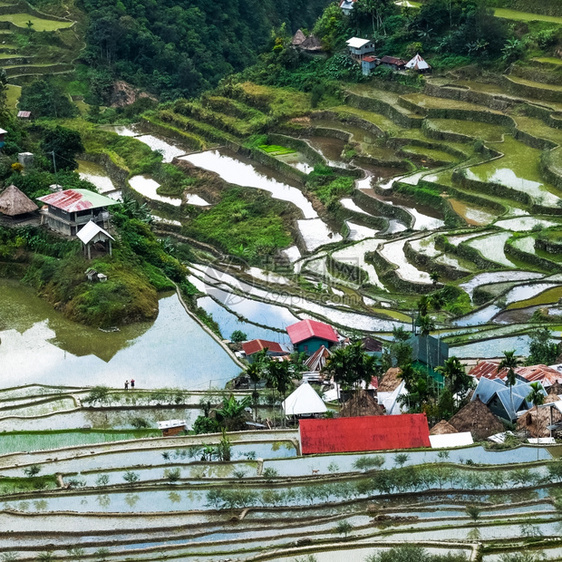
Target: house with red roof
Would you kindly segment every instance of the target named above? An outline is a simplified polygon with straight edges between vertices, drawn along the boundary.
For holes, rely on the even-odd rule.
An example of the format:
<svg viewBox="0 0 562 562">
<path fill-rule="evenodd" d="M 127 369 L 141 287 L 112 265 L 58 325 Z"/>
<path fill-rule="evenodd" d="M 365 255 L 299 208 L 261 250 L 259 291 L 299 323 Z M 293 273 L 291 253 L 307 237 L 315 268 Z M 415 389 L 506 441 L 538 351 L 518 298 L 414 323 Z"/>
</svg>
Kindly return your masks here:
<svg viewBox="0 0 562 562">
<path fill-rule="evenodd" d="M 428 422 L 425 414 L 403 414 L 401 415 L 389 415 L 318 419 L 304 419 L 299 421 L 299 435 L 302 454 L 317 454 L 408 449 L 426 447 L 430 447 Z"/>
<path fill-rule="evenodd" d="M 310 356 L 320 349 L 321 346 L 328 348 L 339 341 L 337 332 L 329 325 L 315 320 L 307 319 L 287 327 L 287 331 L 291 341 L 296 351 L 305 353 Z"/>
<path fill-rule="evenodd" d="M 279 343 L 260 339 L 256 339 L 242 343 L 242 348 L 249 362 L 253 363 L 253 356 L 260 351 L 267 350 L 266 355 L 270 357 L 277 357 L 289 355 L 289 351 L 280 344 Z"/>
<path fill-rule="evenodd" d="M 109 214 L 106 208 L 119 202 L 92 191 L 83 189 L 70 189 L 62 191 L 57 191 L 37 199 L 46 205 L 41 211 L 43 223 L 53 230 L 69 236 L 76 236 L 79 230 L 91 221 L 105 229 L 109 229 Z"/>
<path fill-rule="evenodd" d="M 518 367 L 514 369 L 517 379 L 525 383 L 540 382 L 546 388 L 557 383 L 562 383 L 562 372 L 546 365 L 540 364 L 531 366 Z M 499 361 L 482 360 L 478 363 L 470 370 L 468 374 L 479 380 L 483 378 L 491 380 L 499 379 L 503 381 L 507 378 L 508 368 L 503 368 L 498 371 Z"/>
</svg>

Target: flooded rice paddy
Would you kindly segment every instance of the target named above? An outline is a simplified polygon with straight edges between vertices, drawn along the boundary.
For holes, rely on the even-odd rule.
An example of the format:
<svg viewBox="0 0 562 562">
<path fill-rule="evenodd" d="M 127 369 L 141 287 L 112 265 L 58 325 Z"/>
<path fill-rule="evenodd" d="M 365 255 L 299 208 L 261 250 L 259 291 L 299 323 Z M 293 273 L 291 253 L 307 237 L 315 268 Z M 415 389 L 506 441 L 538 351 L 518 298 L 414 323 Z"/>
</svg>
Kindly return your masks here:
<svg viewBox="0 0 562 562">
<path fill-rule="evenodd" d="M 154 323 L 144 323 L 123 327 L 121 331 L 107 333 L 70 322 L 43 300 L 37 297 L 31 289 L 10 281 L 0 280 L 0 309 L 2 313 L 0 324 L 0 360 L 3 372 L 1 383 L 3 387 L 33 383 L 93 385 L 121 386 L 121 382 L 115 381 L 115 372 L 124 380 L 133 376 L 143 388 L 170 386 L 197 388 L 207 388 L 210 384 L 221 386 L 238 373 L 239 368 L 225 351 L 185 311 L 175 294 L 161 297 L 159 301 L 159 315 Z M 39 352 L 41 360 L 37 360 Z"/>
</svg>

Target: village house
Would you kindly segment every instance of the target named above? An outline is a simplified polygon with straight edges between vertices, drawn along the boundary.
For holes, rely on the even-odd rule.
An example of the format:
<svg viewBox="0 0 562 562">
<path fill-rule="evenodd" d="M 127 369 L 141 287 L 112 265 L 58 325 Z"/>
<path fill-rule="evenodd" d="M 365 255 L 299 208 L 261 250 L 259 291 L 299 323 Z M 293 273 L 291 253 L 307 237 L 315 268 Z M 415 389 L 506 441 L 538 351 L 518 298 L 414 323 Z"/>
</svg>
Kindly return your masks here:
<svg viewBox="0 0 562 562">
<path fill-rule="evenodd" d="M 380 64 L 383 66 L 388 67 L 394 70 L 404 70 L 407 63 L 405 60 L 396 57 L 388 56 L 383 56 L 380 60 Z"/>
<path fill-rule="evenodd" d="M 291 42 L 292 46 L 300 50 L 313 54 L 322 52 L 322 46 L 321 42 L 315 35 L 311 34 L 307 36 L 299 29 L 293 37 Z"/>
<path fill-rule="evenodd" d="M 340 0 L 339 6 L 341 10 L 344 15 L 349 16 L 354 8 L 354 3 L 358 0 Z"/>
<path fill-rule="evenodd" d="M 54 193 L 38 198 L 47 206 L 41 211 L 42 217 L 42 224 L 46 225 L 51 229 L 62 234 L 70 236 L 76 236 L 79 230 L 91 221 L 104 229 L 108 229 L 110 215 L 106 208 L 119 202 L 92 191 L 81 189 L 71 189 Z"/>
<path fill-rule="evenodd" d="M 355 60 L 359 62 L 363 59 L 364 55 L 365 56 L 375 52 L 375 46 L 372 41 L 368 39 L 364 39 L 357 37 L 352 37 L 346 41 L 351 57 Z"/>
<path fill-rule="evenodd" d="M 406 63 L 405 68 L 408 70 L 414 70 L 420 72 L 427 72 L 431 70 L 431 66 L 417 53 L 410 61 Z"/>
<path fill-rule="evenodd" d="M 265 350 L 268 357 L 281 357 L 289 355 L 289 350 L 284 347 L 279 343 L 260 339 L 257 339 L 242 343 L 242 348 L 247 359 L 250 364 L 253 363 L 255 354 Z"/>
<path fill-rule="evenodd" d="M 5 145 L 5 136 L 7 133 L 7 131 L 1 128 L 0 129 L 0 148 L 3 148 Z"/>
<path fill-rule="evenodd" d="M 430 447 L 429 430 L 428 424 L 425 414 L 404 414 L 393 416 L 371 416 L 325 419 L 316 419 L 300 420 L 299 425 L 299 435 L 302 454 L 322 454 L 352 452 Z"/>
<path fill-rule="evenodd" d="M 309 383 L 305 381 L 292 393 L 283 401 L 282 405 L 285 416 L 291 418 L 301 418 L 312 417 L 326 413 L 327 408 L 317 392 L 311 387 Z"/>
<path fill-rule="evenodd" d="M 182 420 L 174 419 L 175 420 L 158 421 L 157 424 L 158 429 L 162 432 L 163 437 L 174 436 L 178 435 L 186 431 L 187 427 L 186 420 Z"/>
<path fill-rule="evenodd" d="M 37 214 L 38 206 L 14 185 L 9 185 L 0 195 L 0 219 L 3 219 L 2 223 L 8 226 L 14 224 L 22 225 L 20 223 L 32 220 L 37 220 Z"/>
<path fill-rule="evenodd" d="M 378 58 L 372 55 L 369 55 L 362 58 L 361 63 L 362 70 L 362 74 L 366 76 L 370 75 L 372 71 L 376 68 L 380 61 Z"/>
<path fill-rule="evenodd" d="M 440 373 L 436 371 L 436 367 L 444 365 L 449 355 L 449 350 L 448 345 L 439 339 L 432 336 L 412 335 L 407 343 L 412 347 L 412 364 L 414 368 L 423 370 L 433 379 L 439 384 L 443 385 L 443 377 Z"/>
<path fill-rule="evenodd" d="M 499 378 L 493 379 L 481 378 L 472 396 L 472 401 L 478 399 L 490 409 L 496 416 L 509 421 L 513 421 L 517 419 L 519 411 L 527 410 L 531 408 L 532 404 L 527 398 L 532 391 L 531 383 L 525 383 L 517 380 L 515 385 L 511 388 Z M 547 394 L 541 384 L 542 393 L 546 396 Z"/>
<path fill-rule="evenodd" d="M 328 348 L 339 341 L 336 331 L 330 326 L 321 322 L 307 319 L 287 327 L 287 331 L 291 341 L 296 351 L 305 353 L 310 356 L 320 349 L 321 346 Z"/>
</svg>

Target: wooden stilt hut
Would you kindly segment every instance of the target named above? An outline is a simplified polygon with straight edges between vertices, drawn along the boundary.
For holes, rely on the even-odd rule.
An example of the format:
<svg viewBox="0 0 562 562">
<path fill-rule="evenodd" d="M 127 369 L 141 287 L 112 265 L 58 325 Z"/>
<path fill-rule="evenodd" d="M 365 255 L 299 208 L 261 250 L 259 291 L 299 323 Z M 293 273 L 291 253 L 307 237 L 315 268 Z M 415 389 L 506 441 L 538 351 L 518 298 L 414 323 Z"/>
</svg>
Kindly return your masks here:
<svg viewBox="0 0 562 562">
<path fill-rule="evenodd" d="M 0 216 L 5 216 L 8 222 L 20 222 L 29 217 L 38 210 L 38 206 L 13 184 L 0 193 Z"/>
<path fill-rule="evenodd" d="M 486 405 L 477 398 L 461 409 L 449 422 L 458 432 L 471 432 L 475 441 L 481 441 L 494 434 L 504 431 L 505 429 L 501 422 L 491 411 Z"/>
</svg>

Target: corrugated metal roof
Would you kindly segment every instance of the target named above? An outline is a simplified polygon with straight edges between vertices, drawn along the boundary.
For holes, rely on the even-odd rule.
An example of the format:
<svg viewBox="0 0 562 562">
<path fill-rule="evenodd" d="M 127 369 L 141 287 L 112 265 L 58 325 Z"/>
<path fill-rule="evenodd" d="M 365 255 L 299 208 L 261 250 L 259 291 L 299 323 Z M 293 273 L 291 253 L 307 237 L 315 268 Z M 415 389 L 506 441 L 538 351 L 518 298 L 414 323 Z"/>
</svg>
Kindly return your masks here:
<svg viewBox="0 0 562 562">
<path fill-rule="evenodd" d="M 19 111 L 17 115 L 18 118 L 28 118 L 31 116 L 31 112 L 29 111 Z"/>
<path fill-rule="evenodd" d="M 273 353 L 286 353 L 287 351 L 281 347 L 280 343 L 260 339 L 257 339 L 242 343 L 242 347 L 246 355 L 249 356 L 258 352 L 266 348 Z"/>
<path fill-rule="evenodd" d="M 99 208 L 117 204 L 119 202 L 89 190 L 79 189 L 70 189 L 50 194 L 37 199 L 49 205 L 69 212 L 75 212 L 83 210 Z"/>
<path fill-rule="evenodd" d="M 386 64 L 391 64 L 399 66 L 403 66 L 407 63 L 404 60 L 396 57 L 387 56 L 383 56 L 381 59 L 381 63 Z"/>
<path fill-rule="evenodd" d="M 522 377 L 529 382 L 541 382 L 549 386 L 558 382 L 562 384 L 562 373 L 554 369 L 543 364 L 517 368 L 516 371 L 517 375 Z"/>
<path fill-rule="evenodd" d="M 347 45 L 351 48 L 359 49 L 365 46 L 371 42 L 371 40 L 356 37 L 352 37 L 346 41 Z"/>
<path fill-rule="evenodd" d="M 430 446 L 428 423 L 425 414 L 405 414 L 393 416 L 369 416 L 329 419 L 307 420 L 300 420 L 299 427 L 302 454 L 316 454 L 417 448 Z"/>
<path fill-rule="evenodd" d="M 514 368 L 515 373 L 520 379 L 524 379 L 528 382 L 540 382 L 544 385 L 549 386 L 558 382 L 562 383 L 562 373 L 552 368 L 542 364 L 537 365 Z M 508 369 L 504 368 L 499 371 L 497 369 L 500 362 L 488 361 L 482 361 L 470 370 L 469 374 L 477 379 L 486 378 L 491 380 L 496 379 L 506 380 Z"/>
<path fill-rule="evenodd" d="M 314 371 L 319 372 L 326 365 L 327 359 L 331 356 L 331 352 L 323 345 L 306 360 L 304 364 L 310 371 Z"/>
<path fill-rule="evenodd" d="M 324 323 L 318 321 L 307 319 L 287 327 L 287 331 L 292 343 L 297 344 L 313 337 L 318 337 L 318 338 L 333 342 L 338 342 L 338 335 L 332 327 Z"/>
<path fill-rule="evenodd" d="M 88 244 L 98 233 L 102 233 L 110 239 L 115 240 L 107 231 L 97 224 L 90 220 L 83 228 L 78 231 L 77 236 L 84 244 Z"/>
</svg>

